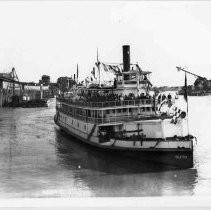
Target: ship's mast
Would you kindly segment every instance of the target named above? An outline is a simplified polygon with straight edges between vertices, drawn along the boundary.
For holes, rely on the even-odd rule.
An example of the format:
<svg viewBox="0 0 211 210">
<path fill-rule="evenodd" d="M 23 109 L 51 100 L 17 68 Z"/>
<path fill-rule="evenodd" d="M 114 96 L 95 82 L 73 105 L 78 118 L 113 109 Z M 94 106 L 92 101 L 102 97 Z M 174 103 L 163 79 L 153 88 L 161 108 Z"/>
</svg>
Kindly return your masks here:
<svg viewBox="0 0 211 210">
<path fill-rule="evenodd" d="M 179 72 L 180 70 L 185 72 L 185 79 L 184 92 L 184 96 L 187 106 L 186 108 L 187 112 L 187 121 L 188 135 L 189 137 L 189 115 L 188 110 L 189 112 L 188 106 L 189 108 L 188 101 L 188 93 L 187 78 L 187 73 L 200 78 L 204 78 L 200 76 L 195 74 L 188 71 L 183 68 L 179 67 L 176 67 Z"/>
<path fill-rule="evenodd" d="M 98 47 L 97 49 L 97 65 L 99 76 L 99 85 L 101 88 L 101 81 L 100 68 L 100 63 L 98 57 Z"/>
<path fill-rule="evenodd" d="M 78 80 L 79 72 L 78 64 L 77 63 L 77 67 L 76 78 L 76 84 L 78 84 Z"/>
</svg>

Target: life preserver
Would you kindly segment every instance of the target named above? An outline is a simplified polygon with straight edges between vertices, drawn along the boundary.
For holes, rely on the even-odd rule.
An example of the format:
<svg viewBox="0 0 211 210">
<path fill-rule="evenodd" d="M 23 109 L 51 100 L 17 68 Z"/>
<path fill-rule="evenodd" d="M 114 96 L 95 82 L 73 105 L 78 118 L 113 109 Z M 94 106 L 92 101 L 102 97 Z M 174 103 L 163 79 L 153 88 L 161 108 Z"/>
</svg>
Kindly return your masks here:
<svg viewBox="0 0 211 210">
<path fill-rule="evenodd" d="M 169 110 L 171 108 L 173 104 L 171 103 L 172 102 L 166 99 L 161 102 L 159 107 L 158 110 L 161 111 L 161 109 L 165 104 L 168 105 Z"/>
</svg>

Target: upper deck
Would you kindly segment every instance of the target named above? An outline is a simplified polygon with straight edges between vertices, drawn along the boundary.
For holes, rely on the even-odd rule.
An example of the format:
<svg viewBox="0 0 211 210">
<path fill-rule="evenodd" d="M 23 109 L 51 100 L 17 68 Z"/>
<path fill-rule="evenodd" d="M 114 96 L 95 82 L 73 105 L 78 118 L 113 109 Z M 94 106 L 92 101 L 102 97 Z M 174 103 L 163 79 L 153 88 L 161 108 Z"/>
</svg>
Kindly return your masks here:
<svg viewBox="0 0 211 210">
<path fill-rule="evenodd" d="M 95 102 L 88 102 L 77 100 L 74 101 L 70 98 L 57 98 L 57 109 L 67 114 L 68 115 L 83 121 L 95 123 L 99 124 L 104 123 L 108 123 L 124 121 L 133 121 L 143 119 L 141 120 L 157 119 L 161 117 L 157 114 L 158 108 L 156 105 L 156 101 L 152 99 L 146 99 L 124 100 L 120 101 L 120 100 L 113 101 Z"/>
<path fill-rule="evenodd" d="M 88 122 L 103 123 L 108 123 L 129 120 L 152 119 L 160 118 L 160 113 L 161 101 L 155 99 L 157 94 L 150 92 L 152 85 L 150 81 L 150 77 L 151 72 L 142 70 L 138 64 L 130 64 L 130 53 L 129 46 L 123 46 L 123 69 L 121 66 L 102 63 L 98 59 L 96 64 L 98 71 L 98 82 L 91 80 L 85 79 L 85 81 L 75 85 L 66 93 L 62 92 L 62 97 L 57 97 L 57 108 L 68 115 Z M 102 68 L 103 68 L 105 72 L 113 72 L 115 76 L 113 81 L 113 85 L 110 83 L 101 83 L 100 77 Z M 168 101 L 169 108 L 171 106 L 173 101 L 169 100 Z M 95 75 L 94 67 L 91 74 Z"/>
</svg>

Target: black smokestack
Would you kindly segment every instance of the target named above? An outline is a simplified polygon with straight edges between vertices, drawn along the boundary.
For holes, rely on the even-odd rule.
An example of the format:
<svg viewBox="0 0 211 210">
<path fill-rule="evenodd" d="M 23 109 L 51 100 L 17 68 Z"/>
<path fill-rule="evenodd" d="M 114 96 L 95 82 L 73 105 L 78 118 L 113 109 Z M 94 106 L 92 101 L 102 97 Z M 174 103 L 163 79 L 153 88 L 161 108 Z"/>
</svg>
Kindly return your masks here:
<svg viewBox="0 0 211 210">
<path fill-rule="evenodd" d="M 130 70 L 130 46 L 128 45 L 124 45 L 123 48 L 123 71 L 126 72 Z"/>
</svg>

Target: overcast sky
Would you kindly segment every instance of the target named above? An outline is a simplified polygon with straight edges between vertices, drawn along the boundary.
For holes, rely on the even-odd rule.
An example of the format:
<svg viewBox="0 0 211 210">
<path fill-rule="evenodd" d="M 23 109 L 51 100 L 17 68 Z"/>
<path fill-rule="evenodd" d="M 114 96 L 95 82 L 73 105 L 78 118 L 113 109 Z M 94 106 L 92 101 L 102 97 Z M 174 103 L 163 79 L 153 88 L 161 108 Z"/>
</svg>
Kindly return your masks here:
<svg viewBox="0 0 211 210">
<path fill-rule="evenodd" d="M 0 72 L 5 72 L 10 70 L 14 66 L 21 81 L 33 81 L 37 82 L 43 74 L 50 75 L 53 82 L 60 76 L 70 76 L 75 73 L 77 62 L 79 65 L 79 78 L 82 79 L 88 76 L 96 60 L 96 50 L 98 46 L 100 60 L 106 62 L 122 62 L 122 45 L 127 44 L 131 45 L 131 62 L 138 62 L 144 70 L 152 71 L 151 79 L 154 85 L 184 85 L 184 74 L 176 71 L 176 66 L 187 66 L 188 70 L 211 79 L 211 2 L 193 2 L 175 1 L 171 2 L 165 1 L 158 2 L 152 1 L 148 2 L 128 1 L 109 1 L 105 2 L 89 1 L 43 1 L 35 2 L 2 1 L 0 4 Z M 194 78 L 189 77 L 189 83 L 193 82 Z"/>
</svg>

